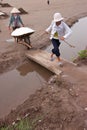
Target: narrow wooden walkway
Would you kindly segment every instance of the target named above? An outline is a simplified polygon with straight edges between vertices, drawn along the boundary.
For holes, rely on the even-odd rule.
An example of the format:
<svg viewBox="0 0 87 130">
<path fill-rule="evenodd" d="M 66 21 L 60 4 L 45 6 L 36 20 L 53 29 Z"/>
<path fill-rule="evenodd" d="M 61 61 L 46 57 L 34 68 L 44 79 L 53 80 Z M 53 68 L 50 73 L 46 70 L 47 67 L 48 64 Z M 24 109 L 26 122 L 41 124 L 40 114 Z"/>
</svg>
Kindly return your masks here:
<svg viewBox="0 0 87 130">
<path fill-rule="evenodd" d="M 26 55 L 28 58 L 34 61 L 42 66 L 46 68 L 57 75 L 60 75 L 62 72 L 62 67 L 58 66 L 56 57 L 53 57 L 56 59 L 54 61 L 50 61 L 50 53 L 46 51 L 42 50 L 31 50 L 27 52 Z M 67 60 L 66 62 L 63 58 L 63 64 L 67 64 L 67 62 L 69 63 L 68 64 L 74 65 L 73 64 L 69 62 Z"/>
</svg>

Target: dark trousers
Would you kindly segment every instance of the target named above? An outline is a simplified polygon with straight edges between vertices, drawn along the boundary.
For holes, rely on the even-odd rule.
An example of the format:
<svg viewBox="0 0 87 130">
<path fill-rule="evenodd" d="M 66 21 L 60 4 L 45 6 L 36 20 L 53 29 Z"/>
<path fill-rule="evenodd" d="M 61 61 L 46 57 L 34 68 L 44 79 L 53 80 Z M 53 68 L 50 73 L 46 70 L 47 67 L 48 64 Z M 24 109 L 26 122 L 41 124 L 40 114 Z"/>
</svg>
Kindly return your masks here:
<svg viewBox="0 0 87 130">
<path fill-rule="evenodd" d="M 54 48 L 52 49 L 52 53 L 56 55 L 58 58 L 60 55 L 59 47 L 60 45 L 60 41 L 57 39 L 53 39 L 51 40 Z"/>
</svg>

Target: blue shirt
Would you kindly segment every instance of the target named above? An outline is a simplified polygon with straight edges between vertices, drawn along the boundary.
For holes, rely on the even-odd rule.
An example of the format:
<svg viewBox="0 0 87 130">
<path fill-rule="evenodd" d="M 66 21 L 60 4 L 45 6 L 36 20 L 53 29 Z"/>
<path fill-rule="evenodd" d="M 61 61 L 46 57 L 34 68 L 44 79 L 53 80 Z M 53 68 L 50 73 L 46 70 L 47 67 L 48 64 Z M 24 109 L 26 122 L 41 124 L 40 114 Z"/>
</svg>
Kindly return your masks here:
<svg viewBox="0 0 87 130">
<path fill-rule="evenodd" d="M 15 16 L 13 15 L 10 17 L 9 28 L 10 26 L 15 27 L 21 27 L 19 26 L 23 25 L 23 23 L 20 16 L 19 15 Z"/>
</svg>

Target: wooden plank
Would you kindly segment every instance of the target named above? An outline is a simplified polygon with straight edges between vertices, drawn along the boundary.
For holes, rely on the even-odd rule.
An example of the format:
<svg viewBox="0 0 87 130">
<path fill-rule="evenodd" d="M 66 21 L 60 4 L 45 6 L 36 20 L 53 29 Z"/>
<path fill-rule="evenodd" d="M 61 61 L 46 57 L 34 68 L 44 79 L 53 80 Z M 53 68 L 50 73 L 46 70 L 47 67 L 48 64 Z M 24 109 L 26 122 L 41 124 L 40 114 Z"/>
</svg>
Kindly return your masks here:
<svg viewBox="0 0 87 130">
<path fill-rule="evenodd" d="M 27 57 L 32 60 L 44 67 L 51 71 L 52 72 L 58 75 L 60 75 L 62 72 L 59 68 L 58 64 L 57 66 L 57 61 L 52 62 L 51 60 L 50 62 L 50 53 L 46 52 L 48 51 L 39 50 L 35 50 L 33 51 L 32 49 L 30 52 L 29 50 L 26 54 Z"/>
</svg>

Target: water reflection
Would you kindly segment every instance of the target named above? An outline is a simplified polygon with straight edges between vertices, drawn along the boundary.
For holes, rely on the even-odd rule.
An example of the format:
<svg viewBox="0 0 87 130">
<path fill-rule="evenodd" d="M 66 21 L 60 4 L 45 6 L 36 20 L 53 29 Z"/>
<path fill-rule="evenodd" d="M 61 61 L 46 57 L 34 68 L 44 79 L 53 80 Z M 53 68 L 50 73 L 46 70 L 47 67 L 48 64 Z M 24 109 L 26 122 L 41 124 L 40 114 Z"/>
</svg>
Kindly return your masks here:
<svg viewBox="0 0 87 130">
<path fill-rule="evenodd" d="M 30 72 L 32 73 L 33 72 L 37 73 L 38 76 L 43 77 L 44 80 L 48 81 L 49 78 L 52 74 L 52 72 L 51 72 L 38 64 L 34 62 L 29 60 L 29 62 L 25 64 L 24 64 L 17 68 L 17 69 L 19 72 L 21 76 L 26 76 L 28 74 L 29 76 Z"/>
<path fill-rule="evenodd" d="M 11 109 L 15 108 L 29 97 L 29 95 L 30 95 L 36 91 L 37 89 L 41 88 L 44 84 L 49 78 L 52 74 L 52 73 L 42 67 L 37 64 L 36 64 L 33 62 L 29 61 L 29 63 L 22 65 L 16 69 L 7 73 L 4 74 L 0 76 L 0 117 L 2 117 L 8 113 Z"/>
</svg>

